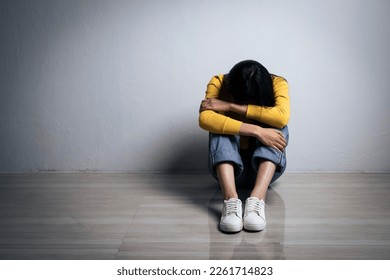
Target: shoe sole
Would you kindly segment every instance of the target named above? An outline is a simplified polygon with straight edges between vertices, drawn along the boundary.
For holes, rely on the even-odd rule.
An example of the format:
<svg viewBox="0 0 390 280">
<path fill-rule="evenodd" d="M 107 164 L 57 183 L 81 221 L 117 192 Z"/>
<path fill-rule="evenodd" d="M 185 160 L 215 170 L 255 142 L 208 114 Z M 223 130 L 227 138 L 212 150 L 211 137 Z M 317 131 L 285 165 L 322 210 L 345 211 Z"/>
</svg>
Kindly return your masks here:
<svg viewBox="0 0 390 280">
<path fill-rule="evenodd" d="M 220 228 L 223 232 L 230 233 L 240 232 L 243 228 L 243 225 L 239 225 L 235 226 L 227 225 L 220 224 Z"/>
<path fill-rule="evenodd" d="M 244 222 L 244 226 L 245 230 L 252 231 L 261 231 L 265 229 L 266 228 L 266 224 L 245 224 Z"/>
</svg>

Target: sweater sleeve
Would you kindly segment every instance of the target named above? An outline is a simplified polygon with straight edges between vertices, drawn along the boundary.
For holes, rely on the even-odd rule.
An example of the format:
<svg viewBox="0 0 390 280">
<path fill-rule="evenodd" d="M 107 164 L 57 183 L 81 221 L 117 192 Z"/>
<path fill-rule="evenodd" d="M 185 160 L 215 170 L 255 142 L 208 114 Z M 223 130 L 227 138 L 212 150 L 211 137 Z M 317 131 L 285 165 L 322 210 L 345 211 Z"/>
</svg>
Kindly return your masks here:
<svg viewBox="0 0 390 280">
<path fill-rule="evenodd" d="M 290 117 L 290 101 L 288 91 L 288 84 L 283 78 L 275 76 L 273 79 L 273 83 L 275 95 L 275 107 L 265 107 L 254 105 L 249 105 L 247 110 L 246 117 L 269 125 L 277 128 L 281 128 L 287 125 Z"/>
<path fill-rule="evenodd" d="M 241 126 L 242 122 L 228 117 L 221 113 L 210 110 L 205 110 L 199 113 L 199 126 L 205 130 L 218 134 L 229 134 L 234 135 L 238 134 Z M 210 81 L 207 86 L 206 93 L 206 98 L 218 98 L 222 84 L 223 80 L 223 75 L 219 75 L 213 77 Z"/>
</svg>

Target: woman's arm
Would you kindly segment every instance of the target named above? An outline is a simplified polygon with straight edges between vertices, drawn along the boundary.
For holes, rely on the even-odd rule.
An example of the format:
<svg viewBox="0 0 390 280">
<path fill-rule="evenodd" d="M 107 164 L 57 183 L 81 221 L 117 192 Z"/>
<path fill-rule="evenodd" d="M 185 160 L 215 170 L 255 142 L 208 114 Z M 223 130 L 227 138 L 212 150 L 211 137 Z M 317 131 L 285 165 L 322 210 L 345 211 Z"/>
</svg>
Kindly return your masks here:
<svg viewBox="0 0 390 280">
<path fill-rule="evenodd" d="M 207 86 L 206 93 L 206 98 L 202 101 L 199 112 L 199 126 L 204 129 L 211 132 L 219 134 L 227 134 L 238 135 L 242 122 L 226 116 L 222 113 L 229 111 L 229 109 L 225 107 L 228 103 L 218 99 L 223 80 L 223 74 L 218 76 L 214 76 L 210 81 Z M 220 101 L 217 105 L 218 109 L 211 104 Z"/>
<path fill-rule="evenodd" d="M 257 125 L 237 121 L 238 132 L 233 131 L 233 133 L 226 133 L 229 134 L 237 134 L 243 136 L 248 136 L 257 138 L 261 142 L 265 145 L 274 148 L 278 150 L 283 151 L 287 144 L 285 139 L 282 133 L 278 130 L 270 128 L 263 128 Z M 214 112 L 214 110 L 219 111 L 233 111 L 237 113 L 245 114 L 247 106 L 245 105 L 239 105 L 223 101 L 214 98 L 212 99 L 204 99 L 201 104 L 200 109 L 201 112 L 211 110 Z M 218 123 L 219 121 L 217 118 L 222 116 L 220 114 L 212 115 L 214 119 L 208 122 L 213 123 Z M 223 118 L 222 120 L 229 120 L 229 118 L 227 119 Z M 220 127 L 223 131 L 224 126 Z M 230 119 L 232 121 L 236 121 L 234 120 Z"/>
<path fill-rule="evenodd" d="M 287 125 L 289 121 L 290 115 L 290 101 L 288 91 L 289 91 L 287 81 L 281 77 L 273 77 L 273 83 L 275 95 L 275 107 L 265 107 L 254 105 L 248 105 L 246 113 L 246 117 L 269 125 L 277 128 L 281 128 Z"/>
<path fill-rule="evenodd" d="M 290 117 L 290 104 L 288 92 L 288 84 L 283 78 L 279 77 L 274 77 L 275 103 L 275 107 L 264 107 L 251 104 L 247 105 L 243 105 L 227 102 L 217 99 L 218 95 L 212 94 L 206 95 L 206 99 L 202 100 L 200 108 L 200 113 L 206 110 L 210 110 L 214 112 L 234 112 L 244 116 L 249 119 L 252 119 L 269 125 L 277 128 L 281 128 L 287 125 Z M 216 119 L 212 120 L 216 122 Z"/>
<path fill-rule="evenodd" d="M 207 110 L 219 111 L 224 112 L 234 112 L 245 116 L 247 112 L 248 105 L 242 105 L 228 102 L 224 101 L 214 98 L 207 98 L 201 101 L 200 111 Z"/>
</svg>

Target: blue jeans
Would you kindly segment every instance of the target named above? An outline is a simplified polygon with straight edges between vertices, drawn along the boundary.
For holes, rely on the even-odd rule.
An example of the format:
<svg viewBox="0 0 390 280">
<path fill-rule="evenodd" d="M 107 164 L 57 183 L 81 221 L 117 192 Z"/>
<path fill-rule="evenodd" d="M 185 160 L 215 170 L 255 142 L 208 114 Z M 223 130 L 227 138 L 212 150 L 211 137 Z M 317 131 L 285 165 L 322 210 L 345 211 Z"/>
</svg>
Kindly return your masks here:
<svg viewBox="0 0 390 280">
<path fill-rule="evenodd" d="M 240 151 L 240 136 L 236 135 L 225 135 L 210 133 L 209 136 L 209 168 L 212 175 L 218 180 L 216 169 L 216 165 L 223 163 L 229 163 L 233 164 L 235 172 L 235 177 L 237 178 L 242 175 L 245 169 L 252 167 L 252 172 L 257 173 L 259 162 L 265 160 L 273 162 L 276 166 L 276 170 L 271 182 L 272 183 L 280 177 L 284 172 L 286 168 L 286 151 L 282 152 L 264 145 L 256 139 L 253 148 L 247 151 Z M 289 135 L 288 128 L 286 125 L 284 128 L 280 129 L 288 144 Z M 245 159 L 249 157 L 249 161 Z"/>
</svg>

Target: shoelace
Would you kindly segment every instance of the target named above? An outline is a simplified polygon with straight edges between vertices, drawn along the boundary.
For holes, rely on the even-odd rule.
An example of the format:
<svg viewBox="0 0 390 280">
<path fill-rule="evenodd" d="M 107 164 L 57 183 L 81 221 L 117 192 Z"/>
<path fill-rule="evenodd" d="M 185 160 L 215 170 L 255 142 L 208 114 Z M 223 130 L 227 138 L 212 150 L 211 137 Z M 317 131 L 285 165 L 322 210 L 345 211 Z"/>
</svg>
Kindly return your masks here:
<svg viewBox="0 0 390 280">
<path fill-rule="evenodd" d="M 226 203 L 226 207 L 225 209 L 226 215 L 234 214 L 238 213 L 239 209 L 239 201 L 231 200 Z"/>
<path fill-rule="evenodd" d="M 255 212 L 259 214 L 260 214 L 262 203 L 260 203 L 260 200 L 249 198 L 247 202 L 247 204 L 245 208 L 245 215 L 251 212 Z"/>
</svg>

